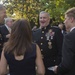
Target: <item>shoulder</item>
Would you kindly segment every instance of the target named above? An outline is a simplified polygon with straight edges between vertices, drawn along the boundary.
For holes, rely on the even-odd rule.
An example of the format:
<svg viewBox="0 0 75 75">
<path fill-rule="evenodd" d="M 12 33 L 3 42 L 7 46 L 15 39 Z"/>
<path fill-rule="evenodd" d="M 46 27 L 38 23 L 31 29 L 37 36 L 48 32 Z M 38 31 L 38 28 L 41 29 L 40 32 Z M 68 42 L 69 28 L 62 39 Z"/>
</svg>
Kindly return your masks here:
<svg viewBox="0 0 75 75">
<path fill-rule="evenodd" d="M 61 29 L 60 28 L 56 26 L 55 26 L 50 27 L 54 30 L 60 30 L 61 32 Z"/>
<path fill-rule="evenodd" d="M 2 29 L 2 27 L 6 27 L 7 26 L 4 25 L 0 26 Z"/>
<path fill-rule="evenodd" d="M 42 30 L 40 29 L 39 27 L 38 29 L 31 31 L 34 32 L 38 32 Z"/>
<path fill-rule="evenodd" d="M 34 31 L 32 31 L 33 36 L 34 35 L 37 35 L 41 33 L 41 29 L 37 28 L 39 29 L 37 29 Z"/>
<path fill-rule="evenodd" d="M 36 48 L 36 43 L 32 42 L 32 47 Z"/>
<path fill-rule="evenodd" d="M 67 33 L 65 37 L 70 38 L 75 38 L 75 28 L 74 30 L 68 33 Z"/>
<path fill-rule="evenodd" d="M 62 41 L 63 39 L 63 34 L 61 33 L 61 29 L 57 27 L 52 27 L 53 32 L 54 34 L 57 38 L 61 38 Z"/>
<path fill-rule="evenodd" d="M 52 26 L 51 28 L 55 33 L 59 33 L 57 32 L 61 33 L 61 29 L 56 26 Z"/>
<path fill-rule="evenodd" d="M 2 29 L 6 28 L 5 24 L 4 26 L 3 24 L 1 27 L 0 25 L 0 29 Z"/>
</svg>

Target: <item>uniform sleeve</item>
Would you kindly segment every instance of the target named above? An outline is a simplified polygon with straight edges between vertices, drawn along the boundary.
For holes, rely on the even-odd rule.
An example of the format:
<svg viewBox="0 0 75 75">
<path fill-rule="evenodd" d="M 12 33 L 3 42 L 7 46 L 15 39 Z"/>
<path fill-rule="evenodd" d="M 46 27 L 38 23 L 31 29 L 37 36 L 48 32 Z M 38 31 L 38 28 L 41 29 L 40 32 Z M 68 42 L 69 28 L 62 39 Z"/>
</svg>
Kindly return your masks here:
<svg viewBox="0 0 75 75">
<path fill-rule="evenodd" d="M 57 29 L 56 32 L 56 42 L 58 53 L 56 61 L 56 65 L 58 65 L 61 61 L 62 54 L 62 50 L 63 38 L 63 34 L 62 34 L 60 29 Z"/>
</svg>

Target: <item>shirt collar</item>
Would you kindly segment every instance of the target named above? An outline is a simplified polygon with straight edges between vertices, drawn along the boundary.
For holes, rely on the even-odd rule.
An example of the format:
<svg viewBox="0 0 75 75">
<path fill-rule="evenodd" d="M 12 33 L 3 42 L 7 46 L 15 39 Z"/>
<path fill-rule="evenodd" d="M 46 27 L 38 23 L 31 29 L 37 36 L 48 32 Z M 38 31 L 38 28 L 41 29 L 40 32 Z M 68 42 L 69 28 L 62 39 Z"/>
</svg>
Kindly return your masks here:
<svg viewBox="0 0 75 75">
<path fill-rule="evenodd" d="M 9 28 L 5 23 L 6 28 L 9 29 Z"/>
<path fill-rule="evenodd" d="M 72 27 L 70 30 L 70 33 L 74 28 L 75 30 L 75 27 Z"/>
</svg>

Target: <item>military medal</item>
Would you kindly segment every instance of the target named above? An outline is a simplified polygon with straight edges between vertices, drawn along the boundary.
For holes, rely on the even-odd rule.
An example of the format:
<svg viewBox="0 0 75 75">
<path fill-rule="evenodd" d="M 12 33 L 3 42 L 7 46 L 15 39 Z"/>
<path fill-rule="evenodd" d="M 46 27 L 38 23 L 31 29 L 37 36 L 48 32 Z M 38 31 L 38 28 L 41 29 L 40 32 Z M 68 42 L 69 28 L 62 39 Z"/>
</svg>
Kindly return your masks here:
<svg viewBox="0 0 75 75">
<path fill-rule="evenodd" d="M 47 40 L 49 40 L 50 34 L 52 31 L 52 30 L 51 28 L 48 32 L 47 34 L 46 32 L 46 36 Z"/>
<path fill-rule="evenodd" d="M 48 43 L 49 46 L 47 47 L 50 49 L 52 49 L 52 42 L 50 40 Z"/>
<path fill-rule="evenodd" d="M 50 34 L 48 33 L 46 33 L 46 37 L 48 41 L 49 40 Z"/>
</svg>

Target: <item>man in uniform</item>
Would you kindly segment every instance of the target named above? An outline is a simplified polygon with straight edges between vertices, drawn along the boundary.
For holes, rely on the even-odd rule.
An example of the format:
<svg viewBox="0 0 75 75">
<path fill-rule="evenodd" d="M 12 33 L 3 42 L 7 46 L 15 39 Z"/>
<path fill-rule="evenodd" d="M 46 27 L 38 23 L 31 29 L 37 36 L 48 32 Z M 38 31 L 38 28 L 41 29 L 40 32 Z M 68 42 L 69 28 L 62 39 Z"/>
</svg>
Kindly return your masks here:
<svg viewBox="0 0 75 75">
<path fill-rule="evenodd" d="M 63 39 L 63 36 L 60 29 L 55 27 L 51 27 L 49 23 L 50 23 L 50 17 L 49 13 L 48 13 L 44 11 L 42 11 L 41 13 L 40 11 L 39 17 L 39 21 L 40 25 L 39 29 L 38 29 L 34 31 L 33 32 L 33 38 L 34 42 L 36 42 L 39 46 L 41 50 L 42 56 L 44 63 L 46 71 L 45 75 L 55 75 L 54 72 L 48 69 L 50 67 L 60 63 L 61 59 L 61 51 Z"/>
</svg>

